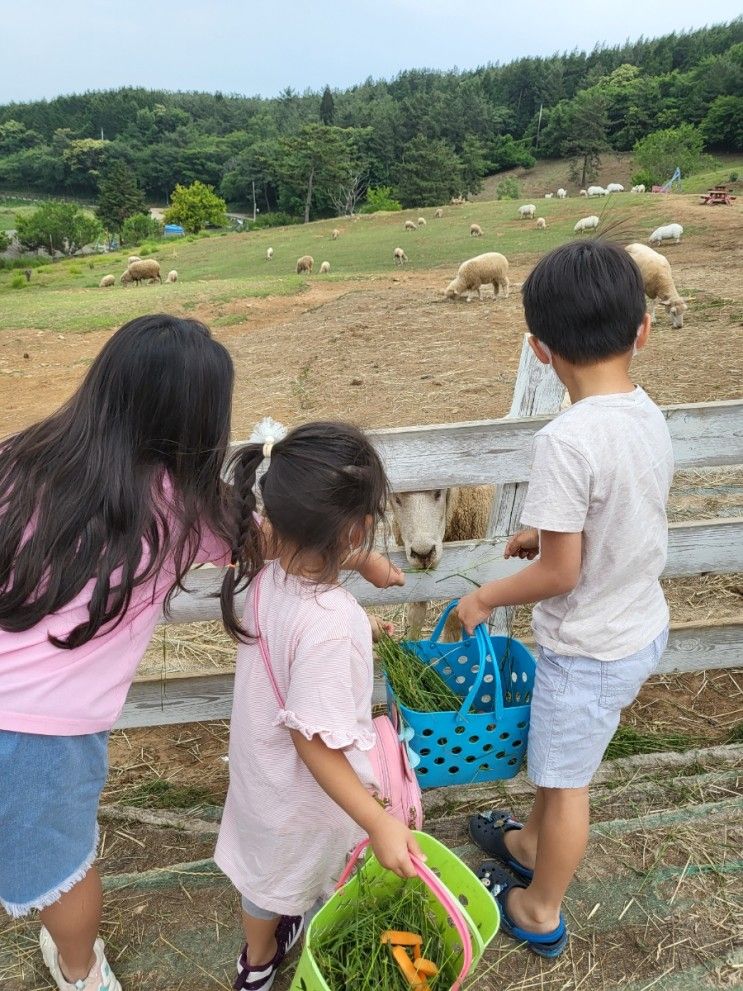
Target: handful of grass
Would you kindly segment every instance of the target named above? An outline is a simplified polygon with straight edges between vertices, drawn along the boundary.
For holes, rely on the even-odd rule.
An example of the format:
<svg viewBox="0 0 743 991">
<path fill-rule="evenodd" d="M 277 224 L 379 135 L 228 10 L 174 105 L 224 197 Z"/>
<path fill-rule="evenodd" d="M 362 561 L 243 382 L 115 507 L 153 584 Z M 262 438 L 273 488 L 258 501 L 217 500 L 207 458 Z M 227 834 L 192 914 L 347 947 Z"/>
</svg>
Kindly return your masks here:
<svg viewBox="0 0 743 991">
<path fill-rule="evenodd" d="M 388 680 L 397 699 L 407 708 L 422 712 L 437 712 L 456 711 L 461 707 L 462 698 L 448 686 L 432 665 L 423 662 L 416 654 L 385 634 L 377 644 L 377 652 Z"/>
<path fill-rule="evenodd" d="M 426 887 L 418 878 L 407 880 L 391 895 L 388 884 L 383 877 L 367 878 L 361 873 L 352 912 L 346 919 L 316 934 L 312 949 L 314 959 L 330 991 L 411 991 L 410 986 L 392 956 L 389 945 L 381 943 L 380 936 L 387 930 L 400 930 L 419 934 L 423 940 L 422 956 L 438 965 L 439 974 L 426 979 L 431 991 L 448 991 L 458 976 L 457 958 L 446 946 L 442 933 L 441 923 L 433 914 Z"/>
</svg>

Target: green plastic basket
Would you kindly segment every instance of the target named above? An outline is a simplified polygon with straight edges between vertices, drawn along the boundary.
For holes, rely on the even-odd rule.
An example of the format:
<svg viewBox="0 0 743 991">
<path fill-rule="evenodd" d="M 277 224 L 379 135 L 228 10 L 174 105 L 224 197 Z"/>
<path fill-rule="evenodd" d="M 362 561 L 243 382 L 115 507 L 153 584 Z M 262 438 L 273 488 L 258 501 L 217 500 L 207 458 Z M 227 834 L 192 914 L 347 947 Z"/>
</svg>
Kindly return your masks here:
<svg viewBox="0 0 743 991">
<path fill-rule="evenodd" d="M 467 974 L 472 974 L 484 951 L 499 930 L 500 918 L 496 901 L 469 868 L 452 852 L 428 834 L 416 831 L 415 836 L 427 859 L 425 866 L 441 884 L 458 909 L 459 923 L 463 922 L 470 934 L 472 961 Z M 354 911 L 354 903 L 359 882 L 357 873 L 335 893 L 315 916 L 308 927 L 305 943 L 290 991 L 330 991 L 314 959 L 313 946 L 319 934 L 349 917 Z M 466 959 L 460 936 L 450 916 L 433 891 L 429 890 L 432 913 L 440 920 L 444 941 L 448 949 L 458 954 L 462 964 Z M 369 849 L 360 869 L 366 878 L 378 879 L 377 884 L 384 884 L 385 893 L 393 900 L 405 881 L 382 867 Z M 461 985 L 458 980 L 451 988 L 455 991 Z"/>
</svg>

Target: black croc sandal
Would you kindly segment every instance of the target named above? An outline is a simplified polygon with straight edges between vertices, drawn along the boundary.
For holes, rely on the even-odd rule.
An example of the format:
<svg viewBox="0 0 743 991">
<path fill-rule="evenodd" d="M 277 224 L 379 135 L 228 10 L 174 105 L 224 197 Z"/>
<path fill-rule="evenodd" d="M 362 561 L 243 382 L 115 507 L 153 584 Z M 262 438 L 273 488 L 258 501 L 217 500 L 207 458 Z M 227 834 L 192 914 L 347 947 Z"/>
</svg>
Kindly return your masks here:
<svg viewBox="0 0 743 991">
<path fill-rule="evenodd" d="M 476 873 L 479 879 L 495 898 L 500 912 L 500 930 L 510 937 L 526 945 L 528 949 L 539 956 L 552 959 L 561 955 L 567 946 L 569 936 L 563 916 L 560 914 L 558 925 L 553 931 L 543 934 L 523 929 L 514 922 L 508 914 L 507 905 L 508 895 L 512 889 L 526 887 L 508 874 L 500 865 L 493 861 L 485 861 Z"/>
<path fill-rule="evenodd" d="M 514 858 L 505 845 L 504 834 L 511 830 L 519 830 L 523 828 L 523 824 L 513 818 L 507 810 L 492 810 L 471 816 L 469 820 L 469 835 L 474 842 L 489 855 L 499 860 L 521 879 L 531 881 L 533 877 L 533 870 L 527 867 Z"/>
</svg>

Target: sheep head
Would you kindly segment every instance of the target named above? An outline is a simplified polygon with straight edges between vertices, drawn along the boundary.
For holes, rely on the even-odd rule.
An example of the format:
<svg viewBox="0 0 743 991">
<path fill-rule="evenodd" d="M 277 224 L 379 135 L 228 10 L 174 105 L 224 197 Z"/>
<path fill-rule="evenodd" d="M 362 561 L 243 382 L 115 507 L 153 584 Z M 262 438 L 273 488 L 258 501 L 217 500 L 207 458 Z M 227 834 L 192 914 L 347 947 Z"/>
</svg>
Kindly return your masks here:
<svg viewBox="0 0 743 991">
<path fill-rule="evenodd" d="M 671 318 L 673 329 L 680 329 L 683 327 L 684 315 L 688 308 L 687 303 L 680 297 L 660 299 L 661 303 L 666 309 Z"/>
<path fill-rule="evenodd" d="M 437 567 L 442 557 L 444 538 L 453 507 L 454 489 L 438 489 L 437 490 L 394 494 L 391 499 L 391 505 L 393 516 L 393 528 L 397 541 L 404 546 L 407 561 L 414 567 L 423 570 Z"/>
</svg>

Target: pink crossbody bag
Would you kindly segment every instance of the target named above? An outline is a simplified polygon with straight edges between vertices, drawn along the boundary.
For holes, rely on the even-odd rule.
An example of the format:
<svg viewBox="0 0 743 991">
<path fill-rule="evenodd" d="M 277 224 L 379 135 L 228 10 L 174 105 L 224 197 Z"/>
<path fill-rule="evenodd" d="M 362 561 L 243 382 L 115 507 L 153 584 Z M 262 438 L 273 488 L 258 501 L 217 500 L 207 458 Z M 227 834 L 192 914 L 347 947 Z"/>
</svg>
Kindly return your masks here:
<svg viewBox="0 0 743 991">
<path fill-rule="evenodd" d="M 376 742 L 369 754 L 374 776 L 380 787 L 379 798 L 389 813 L 412 829 L 420 829 L 423 821 L 421 790 L 409 762 L 405 745 L 400 741 L 396 727 L 386 714 L 373 719 Z M 285 702 L 275 678 L 266 643 L 260 632 L 259 617 L 261 573 L 253 579 L 252 605 L 255 625 L 255 634 L 260 650 L 263 665 L 280 709 L 285 708 Z"/>
</svg>

